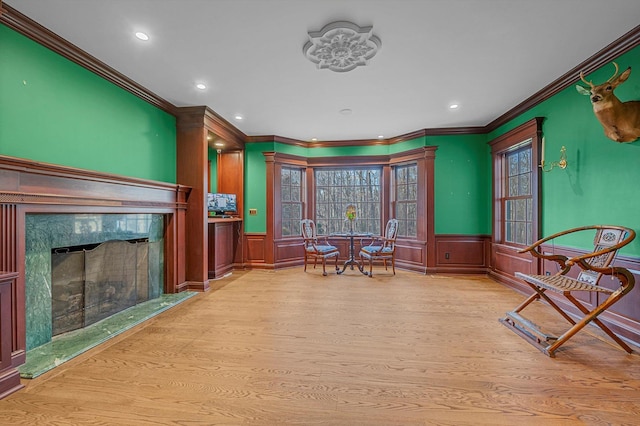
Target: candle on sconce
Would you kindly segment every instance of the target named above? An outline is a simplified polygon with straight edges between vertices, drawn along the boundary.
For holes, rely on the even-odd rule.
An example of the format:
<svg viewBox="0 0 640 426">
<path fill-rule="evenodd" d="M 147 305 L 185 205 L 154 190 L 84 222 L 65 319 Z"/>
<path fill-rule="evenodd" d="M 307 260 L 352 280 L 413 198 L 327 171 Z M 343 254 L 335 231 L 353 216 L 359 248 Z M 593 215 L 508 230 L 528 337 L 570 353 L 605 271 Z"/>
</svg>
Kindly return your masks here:
<svg viewBox="0 0 640 426">
<path fill-rule="evenodd" d="M 558 167 L 561 169 L 565 169 L 567 167 L 566 150 L 565 146 L 562 146 L 560 152 L 560 160 L 556 161 L 551 161 L 547 164 L 545 160 L 545 148 L 546 142 L 545 137 L 542 137 L 541 144 L 541 149 L 540 164 L 537 166 L 544 172 L 550 172 L 553 168 Z"/>
</svg>

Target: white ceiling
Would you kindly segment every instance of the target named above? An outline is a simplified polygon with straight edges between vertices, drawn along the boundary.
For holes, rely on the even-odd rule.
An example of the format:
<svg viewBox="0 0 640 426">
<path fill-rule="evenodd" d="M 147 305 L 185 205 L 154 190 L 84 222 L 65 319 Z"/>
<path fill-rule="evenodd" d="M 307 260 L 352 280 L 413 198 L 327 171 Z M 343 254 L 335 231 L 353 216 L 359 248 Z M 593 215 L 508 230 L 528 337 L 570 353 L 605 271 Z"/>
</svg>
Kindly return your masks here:
<svg viewBox="0 0 640 426">
<path fill-rule="evenodd" d="M 249 136 L 274 135 L 301 140 L 349 140 L 390 138 L 422 129 L 487 125 L 640 24 L 640 0 L 214 0 L 5 0 L 4 2 L 176 106 L 206 105 Z M 367 66 L 343 73 L 318 68 L 302 54 L 309 33 L 341 19 L 363 26 L 373 26 L 373 33 L 381 39 L 381 49 Z M 142 43 L 133 36 L 136 31 L 146 31 L 151 40 Z M 204 92 L 194 88 L 199 81 L 209 86 Z M 453 102 L 461 104 L 457 111 L 447 108 Z M 352 109 L 350 116 L 339 113 L 342 109 Z M 233 119 L 238 113 L 245 117 L 241 122 Z"/>
</svg>

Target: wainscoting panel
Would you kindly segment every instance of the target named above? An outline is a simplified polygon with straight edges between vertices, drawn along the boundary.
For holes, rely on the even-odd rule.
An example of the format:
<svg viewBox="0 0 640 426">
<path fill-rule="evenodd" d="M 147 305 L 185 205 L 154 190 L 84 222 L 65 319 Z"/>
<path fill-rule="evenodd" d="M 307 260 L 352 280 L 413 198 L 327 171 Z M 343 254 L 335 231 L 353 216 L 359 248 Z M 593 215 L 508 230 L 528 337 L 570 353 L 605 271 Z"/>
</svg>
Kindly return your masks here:
<svg viewBox="0 0 640 426">
<path fill-rule="evenodd" d="M 427 247 L 426 242 L 402 240 L 398 240 L 396 247 L 396 266 L 400 268 L 425 274 L 427 270 Z"/>
<path fill-rule="evenodd" d="M 517 249 L 511 246 L 493 243 L 492 246 L 492 268 L 489 275 L 501 282 L 506 283 L 515 288 L 521 291 L 529 288 L 519 280 L 515 279 L 514 275 L 517 271 L 533 274 L 537 273 L 539 262 L 529 254 L 519 254 Z"/>
<path fill-rule="evenodd" d="M 23 387 L 21 383 L 18 371 L 14 364 L 14 359 L 12 347 L 12 338 L 14 334 L 14 324 L 12 312 L 12 306 L 13 302 L 12 293 L 13 293 L 12 286 L 16 279 L 18 274 L 14 272 L 4 272 L 0 271 L 0 399 L 7 395 L 16 391 Z"/>
<path fill-rule="evenodd" d="M 486 273 L 490 263 L 489 249 L 490 241 L 490 236 L 486 235 L 461 235 L 441 234 L 435 236 L 436 259 L 435 271 L 445 273 Z"/>
<path fill-rule="evenodd" d="M 262 233 L 244 233 L 245 242 L 244 245 L 245 249 L 244 264 L 248 269 L 257 268 L 266 268 L 266 249 L 265 245 L 266 241 L 266 234 Z"/>
</svg>

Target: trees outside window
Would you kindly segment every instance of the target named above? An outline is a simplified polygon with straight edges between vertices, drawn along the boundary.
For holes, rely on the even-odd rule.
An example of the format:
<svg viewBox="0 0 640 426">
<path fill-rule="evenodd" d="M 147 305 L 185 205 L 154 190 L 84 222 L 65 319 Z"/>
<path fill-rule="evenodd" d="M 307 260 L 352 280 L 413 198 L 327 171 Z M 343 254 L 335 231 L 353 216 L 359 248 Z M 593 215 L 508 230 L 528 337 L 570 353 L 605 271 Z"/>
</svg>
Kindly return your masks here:
<svg viewBox="0 0 640 426">
<path fill-rule="evenodd" d="M 356 205 L 356 218 L 353 223 L 353 230 L 357 232 L 368 232 L 376 234 L 380 234 L 381 212 L 381 168 L 350 168 L 334 169 L 320 168 L 315 170 L 315 219 L 319 234 L 327 234 L 350 231 L 350 225 L 346 217 L 346 210 L 348 205 Z"/>
<path fill-rule="evenodd" d="M 290 236 L 297 236 L 301 234 L 300 223 L 302 218 L 303 200 L 302 169 L 297 168 L 283 167 L 281 170 L 281 180 L 280 184 L 281 200 L 281 234 L 283 237 Z"/>
<path fill-rule="evenodd" d="M 397 166 L 394 168 L 395 196 L 395 218 L 398 219 L 398 236 L 403 237 L 416 237 L 417 233 L 417 225 L 418 183 L 417 175 L 418 171 L 417 164 L 413 164 Z"/>
<path fill-rule="evenodd" d="M 528 246 L 533 243 L 532 227 L 533 223 L 533 198 L 531 189 L 532 169 L 532 155 L 531 139 L 527 139 L 518 148 L 504 154 L 503 162 L 507 179 L 504 182 L 502 208 L 503 206 L 504 228 L 503 234 L 505 242 Z"/>
<path fill-rule="evenodd" d="M 542 118 L 536 118 L 522 125 L 490 142 L 492 148 L 493 166 L 493 197 L 494 201 L 493 236 L 494 243 L 511 245 L 528 246 L 539 238 L 539 205 L 540 171 L 536 165 L 539 161 L 538 155 L 541 138 L 541 130 Z"/>
</svg>

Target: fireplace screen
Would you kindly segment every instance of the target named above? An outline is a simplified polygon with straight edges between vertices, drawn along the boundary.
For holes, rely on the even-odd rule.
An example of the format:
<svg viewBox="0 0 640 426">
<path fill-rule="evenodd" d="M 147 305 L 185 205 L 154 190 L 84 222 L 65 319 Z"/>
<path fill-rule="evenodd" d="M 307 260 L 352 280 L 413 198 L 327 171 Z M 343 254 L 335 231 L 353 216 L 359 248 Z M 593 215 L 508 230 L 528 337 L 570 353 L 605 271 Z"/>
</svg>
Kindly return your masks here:
<svg viewBox="0 0 640 426">
<path fill-rule="evenodd" d="M 61 248 L 52 250 L 52 323 L 54 336 L 73 330 L 85 327 L 155 296 L 149 286 L 149 244 L 146 239 L 129 241 L 108 241 L 98 245 Z"/>
</svg>

